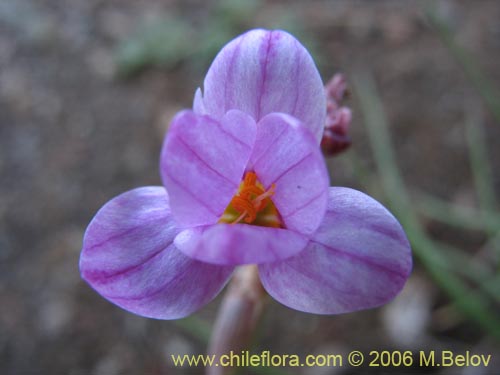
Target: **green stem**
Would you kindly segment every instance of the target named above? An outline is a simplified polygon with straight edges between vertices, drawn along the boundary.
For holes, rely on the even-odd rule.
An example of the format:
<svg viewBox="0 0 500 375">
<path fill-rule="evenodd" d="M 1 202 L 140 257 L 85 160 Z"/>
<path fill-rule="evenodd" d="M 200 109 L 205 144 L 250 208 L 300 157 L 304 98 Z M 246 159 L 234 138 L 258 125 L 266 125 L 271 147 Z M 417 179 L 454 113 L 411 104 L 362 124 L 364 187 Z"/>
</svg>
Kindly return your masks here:
<svg viewBox="0 0 500 375">
<path fill-rule="evenodd" d="M 469 157 L 474 180 L 475 189 L 477 193 L 480 208 L 482 212 L 478 220 L 485 226 L 488 236 L 492 239 L 500 230 L 500 225 L 491 221 L 491 213 L 496 212 L 497 203 L 495 194 L 492 169 L 489 161 L 485 138 L 484 129 L 477 109 L 475 107 L 469 109 L 465 123 L 466 137 L 469 153 Z M 493 248 L 497 255 L 500 255 L 500 244 L 493 242 Z"/>
<path fill-rule="evenodd" d="M 431 25 L 437 32 L 438 35 L 451 54 L 460 65 L 469 79 L 476 88 L 483 99 L 486 105 L 498 123 L 500 123 L 500 95 L 497 89 L 492 85 L 490 80 L 484 75 L 470 53 L 461 46 L 455 42 L 452 32 L 446 22 L 439 16 L 435 10 L 430 8 L 426 10 L 426 14 Z"/>
<path fill-rule="evenodd" d="M 490 231 L 496 232 L 500 230 L 500 215 L 493 212 L 480 210 L 470 207 L 453 204 L 441 199 L 422 192 L 416 192 L 414 201 L 419 203 L 415 205 L 417 211 L 421 214 L 433 220 L 441 222 L 451 226 L 467 230 Z M 484 218 L 484 220 L 478 220 L 478 218 Z"/>
<path fill-rule="evenodd" d="M 455 306 L 472 319 L 489 333 L 500 339 L 500 321 L 495 314 L 490 311 L 490 303 L 482 294 L 474 293 L 454 274 L 446 267 L 447 259 L 433 241 L 429 239 L 419 222 L 411 204 L 406 188 L 395 161 L 396 159 L 390 138 L 387 122 L 372 77 L 366 73 L 354 75 L 353 79 L 354 87 L 359 100 L 369 138 L 378 170 L 382 178 L 382 186 L 392 209 L 401 222 L 406 231 L 415 255 L 428 271 L 437 284 L 449 295 Z"/>
</svg>

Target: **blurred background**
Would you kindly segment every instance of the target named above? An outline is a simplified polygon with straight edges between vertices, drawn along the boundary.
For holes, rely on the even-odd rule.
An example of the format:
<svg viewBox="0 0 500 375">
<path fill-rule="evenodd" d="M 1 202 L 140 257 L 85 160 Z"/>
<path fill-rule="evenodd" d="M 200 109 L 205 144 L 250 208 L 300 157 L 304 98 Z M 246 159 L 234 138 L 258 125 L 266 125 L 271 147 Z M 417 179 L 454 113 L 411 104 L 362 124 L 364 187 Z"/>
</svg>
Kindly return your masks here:
<svg viewBox="0 0 500 375">
<path fill-rule="evenodd" d="M 339 316 L 317 316 L 293 311 L 270 299 L 255 340 L 254 351 L 306 355 L 378 350 L 449 350 L 494 355 L 488 368 L 358 368 L 242 369 L 241 374 L 380 374 L 384 373 L 447 374 L 500 374 L 500 214 L 497 208 L 500 190 L 500 3 L 496 1 L 286 1 L 76 0 L 0 0 L 0 374 L 200 374 L 202 369 L 174 368 L 169 354 L 203 354 L 221 296 L 190 318 L 169 322 L 141 318 L 121 310 L 99 296 L 79 278 L 78 261 L 84 230 L 97 210 L 112 197 L 138 186 L 159 185 L 158 161 L 161 144 L 170 119 L 178 110 L 191 106 L 193 97 L 218 49 L 241 32 L 254 27 L 282 28 L 294 34 L 313 54 L 325 82 L 338 70 L 346 74 L 351 94 L 347 104 L 353 109 L 352 148 L 328 161 L 332 184 L 363 190 L 388 205 L 406 229 L 414 250 L 415 268 L 402 294 L 382 308 Z"/>
</svg>

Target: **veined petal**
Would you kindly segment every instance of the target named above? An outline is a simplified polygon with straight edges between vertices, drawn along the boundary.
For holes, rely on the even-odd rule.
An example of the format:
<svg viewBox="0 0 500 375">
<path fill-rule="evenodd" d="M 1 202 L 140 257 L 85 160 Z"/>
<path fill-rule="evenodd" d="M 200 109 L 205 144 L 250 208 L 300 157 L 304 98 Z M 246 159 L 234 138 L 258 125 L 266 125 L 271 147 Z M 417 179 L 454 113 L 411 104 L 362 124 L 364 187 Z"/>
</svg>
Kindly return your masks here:
<svg viewBox="0 0 500 375">
<path fill-rule="evenodd" d="M 207 116 L 200 116 L 191 111 L 183 111 L 175 117 L 165 139 L 161 155 L 160 170 L 163 182 L 168 191 L 171 198 L 172 214 L 181 226 L 188 227 L 215 223 L 221 216 L 237 190 L 247 164 L 255 138 L 256 126 L 252 118 L 239 110 L 228 111 L 218 122 Z"/>
<path fill-rule="evenodd" d="M 211 66 L 204 81 L 203 106 L 195 105 L 196 113 L 202 108 L 212 117 L 221 118 L 228 110 L 238 109 L 251 115 L 257 122 L 268 113 L 277 112 L 287 113 L 299 119 L 315 136 L 317 143 L 321 140 L 326 113 L 326 100 L 322 80 L 312 58 L 306 49 L 291 35 L 283 31 L 251 30 L 230 42 L 220 51 Z"/>
<path fill-rule="evenodd" d="M 279 212 L 286 228 L 305 234 L 313 234 L 322 221 L 327 203 L 329 180 L 323 156 L 312 135 L 297 119 L 285 114 L 274 113 L 266 116 L 258 123 L 255 145 L 250 158 L 250 168 L 254 170 L 260 181 L 268 190 L 273 183 L 275 187 L 275 193 L 271 198 Z"/>
<path fill-rule="evenodd" d="M 111 200 L 98 211 L 86 231 L 80 261 L 81 276 L 101 295 L 113 303 L 135 314 L 158 319 L 176 319 L 189 315 L 213 299 L 223 287 L 232 273 L 233 268 L 216 266 L 196 261 L 183 254 L 173 245 L 173 241 L 179 230 L 173 222 L 167 193 L 163 187 L 144 187 L 129 191 Z"/>
<path fill-rule="evenodd" d="M 307 238 L 295 232 L 284 229 L 241 224 L 219 224 L 212 226 L 186 229 L 176 237 L 174 243 L 180 250 L 190 257 L 204 262 L 223 265 L 257 264 L 267 262 L 272 262 L 288 258 L 300 252 L 307 245 Z"/>
<path fill-rule="evenodd" d="M 401 290 L 411 271 L 412 265 L 410 245 L 400 224 L 381 204 L 364 194 L 350 188 L 330 188 L 328 210 L 320 227 L 304 250 L 296 256 L 281 262 L 259 265 L 259 271 L 263 285 L 270 295 L 280 302 L 294 309 L 307 312 L 322 314 L 336 314 L 350 312 L 379 306 L 389 301 Z"/>
</svg>

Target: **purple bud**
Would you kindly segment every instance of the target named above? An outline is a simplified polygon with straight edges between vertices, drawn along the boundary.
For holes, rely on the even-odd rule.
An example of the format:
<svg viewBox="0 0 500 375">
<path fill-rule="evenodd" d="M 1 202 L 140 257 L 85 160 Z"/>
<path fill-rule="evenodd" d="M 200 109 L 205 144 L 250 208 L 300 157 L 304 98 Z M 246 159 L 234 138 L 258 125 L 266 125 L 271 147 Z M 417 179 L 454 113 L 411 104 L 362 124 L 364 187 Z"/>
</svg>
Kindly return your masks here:
<svg viewBox="0 0 500 375">
<path fill-rule="evenodd" d="M 345 78 L 342 74 L 338 73 L 325 85 L 325 92 L 327 100 L 326 118 L 323 136 L 321 142 L 321 147 L 324 154 L 331 156 L 336 155 L 345 150 L 350 146 L 351 140 L 348 134 L 350 125 L 352 118 L 352 113 L 349 108 L 341 105 L 341 103 L 345 97 L 347 92 L 347 86 Z"/>
<path fill-rule="evenodd" d="M 328 99 L 331 99 L 336 102 L 341 102 L 346 95 L 347 88 L 347 84 L 344 75 L 340 73 L 336 73 L 330 80 L 325 87 L 326 94 Z"/>
</svg>

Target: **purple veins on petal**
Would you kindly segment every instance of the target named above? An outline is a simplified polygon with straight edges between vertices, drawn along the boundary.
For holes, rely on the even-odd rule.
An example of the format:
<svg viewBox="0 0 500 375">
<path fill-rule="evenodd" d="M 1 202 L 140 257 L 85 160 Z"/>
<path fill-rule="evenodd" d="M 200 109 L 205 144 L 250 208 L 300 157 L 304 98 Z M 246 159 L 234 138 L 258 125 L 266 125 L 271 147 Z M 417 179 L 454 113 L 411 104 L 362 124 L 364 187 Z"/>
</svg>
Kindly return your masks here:
<svg viewBox="0 0 500 375">
<path fill-rule="evenodd" d="M 210 118 L 186 111 L 177 116 L 173 123 L 162 152 L 161 171 L 172 201 L 172 215 L 186 230 L 176 241 L 178 248 L 193 259 L 215 264 L 240 264 L 269 262 L 287 258 L 302 250 L 306 244 L 304 235 L 312 233 L 319 225 L 325 210 L 328 191 L 328 176 L 323 159 L 315 139 L 300 121 L 288 115 L 275 113 L 267 115 L 256 125 L 251 118 L 237 110 L 231 110 L 218 122 Z M 240 204 L 253 204 L 249 198 L 236 197 L 242 187 L 242 182 L 248 171 L 253 171 L 262 187 L 253 186 L 271 200 L 284 224 L 284 228 L 272 228 L 276 221 L 259 220 L 260 225 L 270 226 L 266 228 L 251 225 L 256 215 L 243 225 L 235 218 L 234 224 L 223 219 L 227 208 L 235 201 L 233 209 L 242 210 Z M 240 211 L 237 216 L 246 217 L 245 212 Z"/>
<path fill-rule="evenodd" d="M 322 135 L 325 118 L 326 100 L 322 80 L 312 58 L 306 49 L 291 34 L 278 30 L 251 30 L 230 42 L 220 51 L 209 69 L 204 81 L 203 94 L 197 90 L 194 102 L 194 111 L 200 114 L 207 114 L 217 119 L 222 117 L 228 110 L 238 109 L 252 116 L 257 122 L 269 113 L 278 112 L 289 114 L 300 120 L 314 135 L 318 144 Z"/>
<path fill-rule="evenodd" d="M 346 188 L 330 188 L 328 207 L 323 222 L 304 250 L 296 256 L 280 262 L 260 265 L 259 270 L 263 286 L 275 299 L 292 308 L 303 311 L 321 314 L 335 314 L 355 311 L 379 306 L 389 301 L 401 290 L 411 271 L 412 265 L 410 246 L 402 228 L 395 218 L 379 203 L 361 192 Z"/>
<path fill-rule="evenodd" d="M 179 224 L 186 227 L 216 223 L 239 186 L 254 143 L 256 128 L 253 119 L 239 111 L 229 111 L 219 122 L 206 116 L 200 116 L 190 111 L 183 111 L 175 117 L 164 143 L 160 163 L 160 170 L 162 178 L 171 198 L 172 212 Z"/>
<path fill-rule="evenodd" d="M 279 261 L 295 255 L 304 249 L 307 243 L 307 238 L 299 233 L 285 229 L 243 224 L 218 224 L 212 226 L 191 228 L 180 233 L 176 238 L 174 243 L 180 250 L 188 256 L 201 261 L 214 264 L 227 265 L 256 264 Z"/>
<path fill-rule="evenodd" d="M 282 218 L 286 228 L 305 234 L 312 234 L 319 226 L 326 208 L 328 192 L 329 178 L 323 158 L 312 134 L 296 119 L 284 114 L 273 113 L 266 116 L 257 124 L 257 135 L 255 145 L 250 158 L 251 165 L 265 187 L 275 184 L 275 192 L 272 199 Z"/>
<path fill-rule="evenodd" d="M 250 223 L 226 224 L 227 220 L 215 225 L 186 229 L 175 240 L 176 246 L 187 255 L 198 260 L 215 264 L 242 264 L 272 262 L 288 258 L 300 252 L 307 243 L 307 236 L 314 232 L 320 224 L 326 208 L 328 192 L 328 176 L 324 162 L 318 146 L 309 130 L 302 126 L 299 121 L 290 116 L 282 114 L 268 114 L 257 125 L 257 131 L 247 170 L 251 170 L 263 185 L 263 191 L 271 190 L 270 199 L 275 206 L 284 225 L 282 228 L 271 227 L 276 223 L 263 226 L 257 226 Z M 233 202 L 234 198 L 230 196 L 225 205 Z"/>
<path fill-rule="evenodd" d="M 129 191 L 109 201 L 96 215 L 86 231 L 80 261 L 81 276 L 102 296 L 117 305 L 129 311 L 143 316 L 161 319 L 176 319 L 191 314 L 214 298 L 226 283 L 232 272 L 233 267 L 219 267 L 196 261 L 186 256 L 177 249 L 173 243 L 174 238 L 179 232 L 170 212 L 168 195 L 163 187 L 144 187 Z"/>
<path fill-rule="evenodd" d="M 205 78 L 203 87 L 195 92 L 192 111 L 181 111 L 173 120 L 163 145 L 160 160 L 160 174 L 165 187 L 144 187 L 129 191 L 109 201 L 95 216 L 86 231 L 80 259 L 81 276 L 104 298 L 133 313 L 157 319 L 175 319 L 189 315 L 213 299 L 224 286 L 236 265 L 258 264 L 263 286 L 278 301 L 297 310 L 322 314 L 335 314 L 379 306 L 392 298 L 401 290 L 411 270 L 412 262 L 409 243 L 399 223 L 382 205 L 362 193 L 346 188 L 329 188 L 328 172 L 319 145 L 332 153 L 349 146 L 348 130 L 351 119 L 350 109 L 339 106 L 345 91 L 345 81 L 340 75 L 328 85 L 326 95 L 317 69 L 309 53 L 294 37 L 283 31 L 251 30 L 230 42 L 218 53 Z"/>
</svg>

